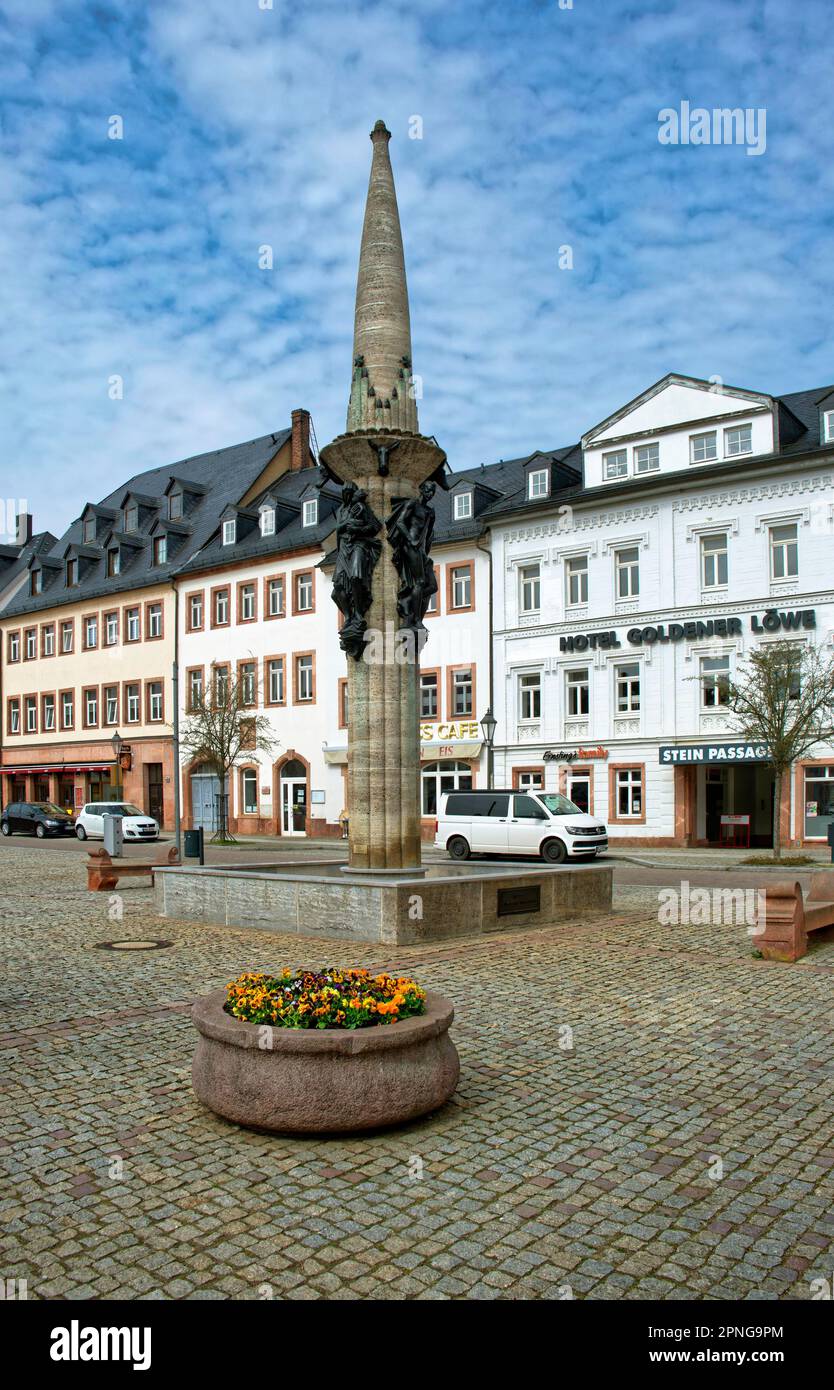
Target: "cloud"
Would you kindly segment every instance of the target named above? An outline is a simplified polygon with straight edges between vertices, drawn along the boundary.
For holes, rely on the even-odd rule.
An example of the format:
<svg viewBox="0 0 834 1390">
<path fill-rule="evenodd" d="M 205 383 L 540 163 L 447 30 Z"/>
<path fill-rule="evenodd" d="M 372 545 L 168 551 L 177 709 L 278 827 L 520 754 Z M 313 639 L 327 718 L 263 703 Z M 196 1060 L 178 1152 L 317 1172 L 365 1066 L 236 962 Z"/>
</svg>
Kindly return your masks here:
<svg viewBox="0 0 834 1390">
<path fill-rule="evenodd" d="M 308 4 L 173 0 L 144 7 L 6 0 L 0 32 L 4 78 L 0 253 L 6 311 L 0 324 L 0 462 L 5 496 L 26 488 L 37 524 L 60 532 L 84 505 L 136 471 L 286 426 L 295 405 L 311 409 L 320 443 L 342 430 L 349 382 L 355 276 L 373 121 L 381 115 L 390 126 L 411 293 L 415 368 L 424 379 L 421 426 L 439 438 L 456 468 L 568 443 L 670 369 L 779 393 L 830 381 L 832 129 L 824 114 L 833 47 L 824 0 L 790 8 L 775 3 L 643 0 L 489 3 L 466 0 L 321 0 Z M 657 140 L 659 110 L 692 104 L 767 108 L 767 152 L 751 160 L 740 147 L 662 147 Z M 124 119 L 124 140 L 107 139 L 111 115 Z M 109 400 L 108 378 L 124 377 L 124 399 Z M 258 250 L 273 247 L 273 270 L 258 269 Z M 572 247 L 574 269 L 559 269 L 559 247 Z M 413 115 L 423 118 L 423 139 L 408 138 Z"/>
</svg>

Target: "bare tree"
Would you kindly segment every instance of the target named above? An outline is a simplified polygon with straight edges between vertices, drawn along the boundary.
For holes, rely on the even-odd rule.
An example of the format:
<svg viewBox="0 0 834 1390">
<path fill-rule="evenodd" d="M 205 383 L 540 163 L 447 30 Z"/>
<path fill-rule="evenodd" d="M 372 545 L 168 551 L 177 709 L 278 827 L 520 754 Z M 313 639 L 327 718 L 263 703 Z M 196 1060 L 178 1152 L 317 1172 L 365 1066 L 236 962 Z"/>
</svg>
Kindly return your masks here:
<svg viewBox="0 0 834 1390">
<path fill-rule="evenodd" d="M 780 802 L 783 783 L 793 763 L 812 751 L 817 744 L 831 741 L 834 736 L 834 661 L 819 648 L 782 640 L 766 644 L 753 651 L 741 665 L 736 679 L 728 682 L 728 708 L 734 719 L 737 731 L 745 740 L 764 744 L 775 775 L 773 811 L 773 848 L 776 859 L 781 856 Z"/>
<path fill-rule="evenodd" d="M 221 786 L 218 821 L 213 840 L 222 843 L 235 843 L 228 829 L 226 784 L 233 769 L 258 751 L 270 754 L 279 746 L 268 717 L 257 713 L 258 695 L 257 678 L 249 672 L 234 676 L 228 666 L 219 663 L 211 665 L 207 687 L 197 696 L 191 695 L 188 711 L 180 729 L 180 746 L 193 760 L 204 763 L 219 777 Z"/>
</svg>

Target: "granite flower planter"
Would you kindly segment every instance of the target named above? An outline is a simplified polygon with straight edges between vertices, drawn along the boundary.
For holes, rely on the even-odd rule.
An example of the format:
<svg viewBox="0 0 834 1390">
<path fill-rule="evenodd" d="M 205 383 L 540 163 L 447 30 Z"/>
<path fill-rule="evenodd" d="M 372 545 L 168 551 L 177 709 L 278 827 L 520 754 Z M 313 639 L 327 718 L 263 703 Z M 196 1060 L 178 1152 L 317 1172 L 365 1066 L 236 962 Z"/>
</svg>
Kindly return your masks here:
<svg viewBox="0 0 834 1390">
<path fill-rule="evenodd" d="M 425 1014 L 397 1022 L 353 1030 L 270 1028 L 240 1021 L 225 1011 L 226 990 L 220 989 L 195 1001 L 191 1018 L 199 1034 L 192 1067 L 193 1088 L 201 1102 L 221 1116 L 240 1125 L 281 1133 L 333 1133 L 369 1130 L 401 1124 L 441 1107 L 454 1092 L 459 1076 L 459 1058 L 447 1031 L 455 1015 L 452 1003 L 438 994 L 427 993 Z"/>
</svg>

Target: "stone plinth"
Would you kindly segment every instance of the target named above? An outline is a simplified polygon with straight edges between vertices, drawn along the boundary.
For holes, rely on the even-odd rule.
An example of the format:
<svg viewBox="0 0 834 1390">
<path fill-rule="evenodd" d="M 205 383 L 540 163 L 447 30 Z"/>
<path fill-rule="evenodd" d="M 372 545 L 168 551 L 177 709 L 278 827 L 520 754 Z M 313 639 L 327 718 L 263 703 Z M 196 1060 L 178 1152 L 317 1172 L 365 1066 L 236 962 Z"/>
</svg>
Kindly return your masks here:
<svg viewBox="0 0 834 1390">
<path fill-rule="evenodd" d="M 397 638 L 400 622 L 397 606 L 399 580 L 385 526 L 398 499 L 416 496 L 419 486 L 445 463 L 445 454 L 433 441 L 420 435 L 363 429 L 337 438 L 320 452 L 323 464 L 342 482 L 353 482 L 367 494 L 368 505 L 383 525 L 378 537 L 383 547 L 372 577 L 372 603 L 365 617 L 371 639 L 361 660 L 348 656 L 348 790 L 350 866 L 359 869 L 418 867 L 421 861 L 420 818 L 419 655 L 417 638 L 408 632 Z M 391 474 L 380 475 L 374 445 L 391 447 Z"/>
<path fill-rule="evenodd" d="M 345 871 L 331 861 L 203 868 L 199 866 L 154 870 L 156 910 L 164 917 L 322 938 L 404 944 L 476 935 L 531 926 L 545 926 L 611 908 L 613 868 L 603 864 L 559 867 L 479 864 L 426 866 L 425 876 L 415 877 Z"/>
</svg>

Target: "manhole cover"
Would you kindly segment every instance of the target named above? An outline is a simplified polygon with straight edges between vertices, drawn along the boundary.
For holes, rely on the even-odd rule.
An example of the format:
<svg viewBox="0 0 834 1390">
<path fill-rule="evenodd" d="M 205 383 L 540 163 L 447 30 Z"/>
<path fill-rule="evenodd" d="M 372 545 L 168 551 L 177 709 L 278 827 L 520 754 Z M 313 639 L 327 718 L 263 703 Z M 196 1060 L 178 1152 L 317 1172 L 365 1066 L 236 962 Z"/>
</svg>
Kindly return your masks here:
<svg viewBox="0 0 834 1390">
<path fill-rule="evenodd" d="M 98 949 L 118 951 L 149 951 L 163 949 L 173 946 L 174 942 L 170 940 L 150 939 L 146 940 L 140 939 L 130 939 L 126 940 L 116 940 L 96 943 L 94 948 Z"/>
</svg>

